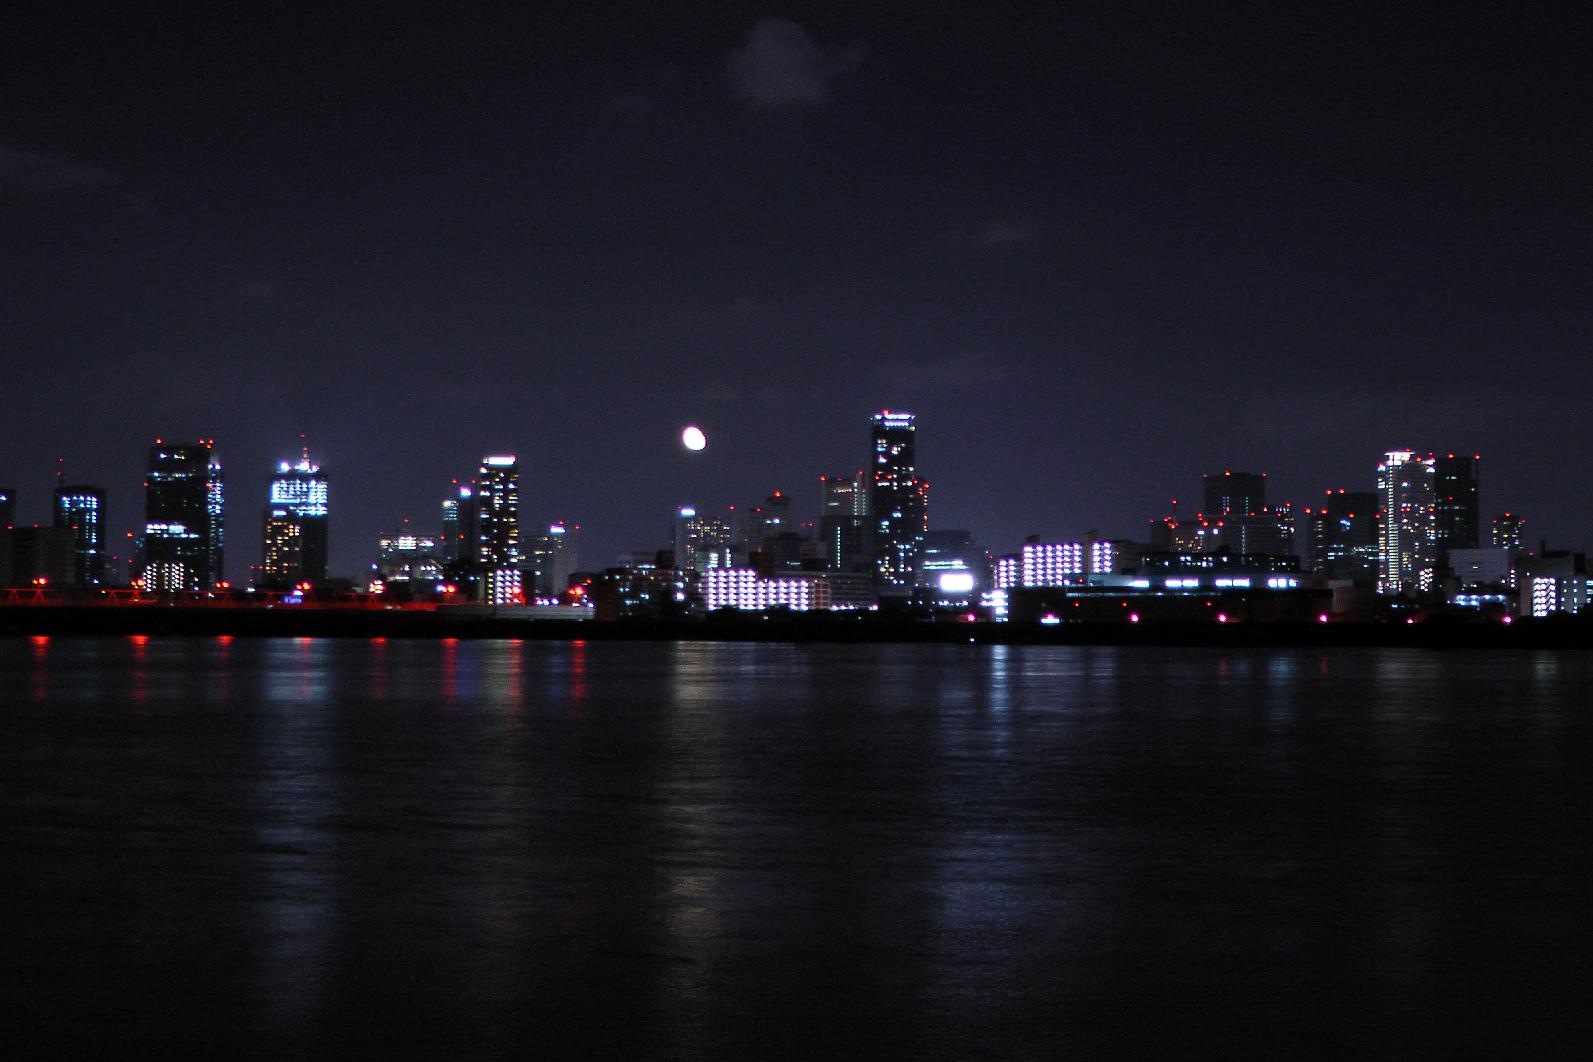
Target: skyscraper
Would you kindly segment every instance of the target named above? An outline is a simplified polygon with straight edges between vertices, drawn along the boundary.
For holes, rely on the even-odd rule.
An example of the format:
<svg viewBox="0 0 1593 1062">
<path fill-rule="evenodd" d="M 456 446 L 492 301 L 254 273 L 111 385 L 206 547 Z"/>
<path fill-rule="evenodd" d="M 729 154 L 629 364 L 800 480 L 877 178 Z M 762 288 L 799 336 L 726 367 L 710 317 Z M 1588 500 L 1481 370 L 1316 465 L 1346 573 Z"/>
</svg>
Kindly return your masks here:
<svg viewBox="0 0 1593 1062">
<path fill-rule="evenodd" d="M 535 594 L 547 596 L 556 596 L 564 593 L 568 588 L 571 575 L 579 566 L 580 525 L 555 520 L 541 533 L 534 536 L 528 552 Z"/>
<path fill-rule="evenodd" d="M 919 547 L 927 527 L 927 484 L 916 476 L 914 414 L 885 410 L 873 416 L 871 475 L 869 497 L 871 552 L 876 590 L 887 596 L 905 596 L 912 591 Z"/>
<path fill-rule="evenodd" d="M 328 551 L 328 478 L 321 468 L 311 460 L 307 448 L 296 463 L 280 462 L 269 484 L 269 501 L 264 513 L 262 573 L 266 582 L 296 585 L 302 582 L 320 582 L 326 580 Z"/>
<path fill-rule="evenodd" d="M 144 567 L 141 575 L 145 589 L 155 592 L 208 589 L 224 579 L 223 470 L 213 451 L 214 440 L 202 439 L 194 444 L 166 444 L 159 438 L 149 452 L 145 486 Z"/>
<path fill-rule="evenodd" d="M 1479 471 L 1480 455 L 1448 454 L 1430 456 L 1434 463 L 1435 515 L 1435 539 L 1439 554 L 1435 559 L 1443 561 L 1449 549 L 1471 549 L 1480 546 Z"/>
<path fill-rule="evenodd" d="M 1227 470 L 1221 473 L 1204 475 L 1204 517 L 1213 521 L 1230 515 L 1248 517 L 1262 515 L 1266 508 L 1266 473 L 1235 472 Z"/>
<path fill-rule="evenodd" d="M 868 566 L 863 546 L 868 516 L 868 496 L 863 473 L 852 475 L 820 476 L 822 494 L 819 527 L 820 553 L 827 570 L 834 572 L 863 572 Z"/>
<path fill-rule="evenodd" d="M 1305 506 L 1305 550 L 1307 567 L 1334 579 L 1350 579 L 1369 583 L 1377 580 L 1379 550 L 1377 514 L 1379 509 L 1378 495 L 1371 492 L 1351 492 L 1341 488 L 1327 491 L 1324 501 L 1318 506 Z"/>
<path fill-rule="evenodd" d="M 1524 518 L 1517 514 L 1507 512 L 1495 517 L 1492 522 L 1491 542 L 1493 547 L 1520 551 L 1522 547 L 1522 536 L 1525 523 Z"/>
<path fill-rule="evenodd" d="M 83 485 L 69 485 L 62 483 L 54 491 L 54 526 L 70 536 L 72 560 L 70 581 L 74 586 L 91 587 L 103 585 L 105 580 L 104 493 L 97 488 Z"/>
<path fill-rule="evenodd" d="M 1429 587 L 1436 560 L 1435 484 L 1436 468 L 1433 458 L 1419 458 L 1410 450 L 1388 451 L 1377 469 L 1377 491 L 1380 509 L 1377 592 L 1389 595 L 1410 594 Z"/>
<path fill-rule="evenodd" d="M 519 481 L 517 459 L 514 455 L 492 455 L 484 458 L 479 468 L 475 501 L 477 526 L 474 559 L 482 578 L 483 596 L 491 604 L 511 604 L 523 601 L 520 565 L 519 512 Z"/>
</svg>

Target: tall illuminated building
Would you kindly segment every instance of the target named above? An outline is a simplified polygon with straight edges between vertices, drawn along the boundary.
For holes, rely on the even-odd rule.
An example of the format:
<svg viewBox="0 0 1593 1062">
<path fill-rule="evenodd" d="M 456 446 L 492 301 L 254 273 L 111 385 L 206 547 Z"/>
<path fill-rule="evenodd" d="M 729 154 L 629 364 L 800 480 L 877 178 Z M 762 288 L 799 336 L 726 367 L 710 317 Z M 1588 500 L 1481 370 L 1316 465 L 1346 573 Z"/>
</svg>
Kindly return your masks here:
<svg viewBox="0 0 1593 1062">
<path fill-rule="evenodd" d="M 1493 547 L 1519 551 L 1522 547 L 1525 519 L 1518 514 L 1507 512 L 1495 517 L 1492 522 L 1491 543 Z"/>
<path fill-rule="evenodd" d="M 1432 457 L 1420 458 L 1411 450 L 1388 451 L 1377 469 L 1377 492 L 1380 512 L 1377 591 L 1387 595 L 1411 594 L 1429 588 L 1436 561 L 1436 465 Z"/>
<path fill-rule="evenodd" d="M 158 438 L 149 451 L 145 487 L 144 564 L 141 577 L 145 589 L 154 593 L 209 589 L 224 579 L 224 511 L 223 470 L 214 453 L 214 440 L 202 439 L 193 444 L 166 444 Z"/>
<path fill-rule="evenodd" d="M 873 416 L 869 496 L 869 545 L 876 589 L 886 596 L 906 596 L 913 588 L 919 549 L 927 527 L 927 484 L 916 475 L 914 414 L 885 410 Z"/>
<path fill-rule="evenodd" d="M 732 528 L 727 520 L 701 512 L 696 507 L 687 505 L 677 508 L 672 530 L 672 547 L 675 568 L 701 572 L 732 567 Z"/>
<path fill-rule="evenodd" d="M 474 561 L 481 575 L 484 599 L 491 604 L 511 604 L 523 601 L 519 523 L 519 480 L 517 458 L 513 455 L 492 455 L 484 458 L 479 468 L 475 496 L 476 524 Z"/>
<path fill-rule="evenodd" d="M 302 582 L 318 583 L 327 579 L 329 478 L 304 450 L 298 463 L 280 462 L 269 483 L 268 505 L 263 513 L 262 577 L 267 582 L 296 585 Z"/>
<path fill-rule="evenodd" d="M 865 533 L 867 529 L 869 493 L 862 472 L 852 476 L 836 475 L 821 475 L 821 510 L 818 530 L 821 556 L 826 569 L 833 572 L 863 572 L 868 566 L 864 546 Z"/>
<path fill-rule="evenodd" d="M 1480 455 L 1447 453 L 1442 455 L 1430 455 L 1434 465 L 1435 512 L 1435 538 L 1440 560 L 1451 549 L 1473 549 L 1480 545 L 1479 471 Z"/>
<path fill-rule="evenodd" d="M 71 555 L 71 584 L 82 587 L 99 587 L 105 583 L 104 492 L 92 486 L 60 484 L 54 491 L 54 526 L 69 535 Z"/>
<path fill-rule="evenodd" d="M 527 553 L 535 594 L 552 596 L 564 593 L 568 588 L 571 575 L 579 568 L 579 553 L 580 525 L 555 520 L 542 532 L 532 537 Z"/>
</svg>

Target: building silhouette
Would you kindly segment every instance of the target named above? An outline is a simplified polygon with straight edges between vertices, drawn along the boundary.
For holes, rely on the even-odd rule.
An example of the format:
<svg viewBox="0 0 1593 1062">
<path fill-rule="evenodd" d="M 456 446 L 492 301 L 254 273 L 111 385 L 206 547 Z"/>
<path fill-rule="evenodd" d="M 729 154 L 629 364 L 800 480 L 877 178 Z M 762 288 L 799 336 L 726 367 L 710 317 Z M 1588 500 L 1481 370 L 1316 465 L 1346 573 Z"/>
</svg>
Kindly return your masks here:
<svg viewBox="0 0 1593 1062">
<path fill-rule="evenodd" d="M 1208 474 L 1203 477 L 1203 516 L 1210 521 L 1228 516 L 1253 517 L 1262 515 L 1266 509 L 1266 473 L 1235 472 L 1227 470 L 1221 473 Z"/>
<path fill-rule="evenodd" d="M 1439 552 L 1436 559 L 1444 562 L 1450 549 L 1474 549 L 1480 545 L 1479 473 L 1480 455 L 1447 453 L 1442 455 L 1430 455 L 1434 465 L 1435 514 L 1434 519 L 1435 544 Z"/>
</svg>

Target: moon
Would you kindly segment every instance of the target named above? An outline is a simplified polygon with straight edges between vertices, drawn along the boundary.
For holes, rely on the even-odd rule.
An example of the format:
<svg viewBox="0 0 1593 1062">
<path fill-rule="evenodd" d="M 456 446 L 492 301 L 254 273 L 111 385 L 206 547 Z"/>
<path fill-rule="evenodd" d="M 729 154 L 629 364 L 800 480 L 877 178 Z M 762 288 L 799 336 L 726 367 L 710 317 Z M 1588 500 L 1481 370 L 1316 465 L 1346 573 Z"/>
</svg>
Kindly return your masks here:
<svg viewBox="0 0 1593 1062">
<path fill-rule="evenodd" d="M 698 427 L 694 425 L 689 425 L 681 432 L 681 442 L 686 449 L 692 451 L 701 451 L 707 446 L 706 434 Z"/>
</svg>

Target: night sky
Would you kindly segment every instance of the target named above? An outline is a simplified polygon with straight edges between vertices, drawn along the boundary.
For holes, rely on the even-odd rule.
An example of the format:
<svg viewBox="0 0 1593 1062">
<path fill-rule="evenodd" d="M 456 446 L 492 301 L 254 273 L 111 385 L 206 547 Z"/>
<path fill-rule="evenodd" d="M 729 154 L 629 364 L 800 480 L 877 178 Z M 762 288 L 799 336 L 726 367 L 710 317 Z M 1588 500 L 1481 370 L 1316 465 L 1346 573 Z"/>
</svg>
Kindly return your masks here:
<svg viewBox="0 0 1593 1062">
<path fill-rule="evenodd" d="M 116 532 L 142 522 L 141 469 L 151 439 L 215 436 L 228 473 L 229 576 L 257 561 L 266 476 L 306 436 L 333 477 L 332 569 L 352 575 L 374 558 L 376 534 L 407 516 L 433 530 L 446 485 L 492 451 L 520 454 L 525 519 L 581 522 L 587 567 L 663 543 L 674 504 L 752 503 L 778 486 L 814 513 L 821 473 L 856 471 L 867 457 L 869 414 L 883 406 L 916 411 L 932 528 L 967 528 L 1000 551 L 1031 533 L 1144 537 L 1147 520 L 1221 468 L 1269 470 L 1273 497 L 1307 504 L 1326 487 L 1369 488 L 1384 448 L 1481 451 L 1484 513 L 1524 511 L 1531 541 L 1593 546 L 1589 335 L 1593 330 L 1593 102 L 1587 18 L 1505 8 L 1482 18 L 1439 4 L 1147 8 L 1109 5 L 1010 10 L 974 5 L 886 14 L 838 8 L 630 10 L 547 4 L 540 14 L 477 16 L 446 6 L 165 13 L 149 4 L 114 13 L 48 4 L 7 20 L 0 57 L 0 483 L 21 490 L 21 519 L 45 521 L 57 456 L 72 479 L 106 486 Z M 676 441 L 687 422 L 705 426 L 711 446 L 692 457 Z"/>
</svg>

